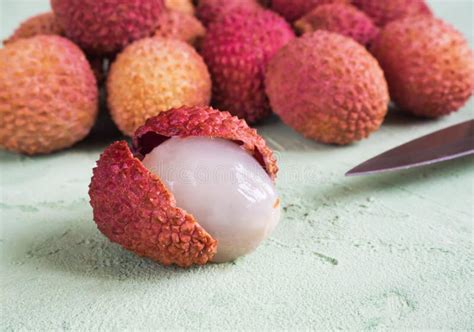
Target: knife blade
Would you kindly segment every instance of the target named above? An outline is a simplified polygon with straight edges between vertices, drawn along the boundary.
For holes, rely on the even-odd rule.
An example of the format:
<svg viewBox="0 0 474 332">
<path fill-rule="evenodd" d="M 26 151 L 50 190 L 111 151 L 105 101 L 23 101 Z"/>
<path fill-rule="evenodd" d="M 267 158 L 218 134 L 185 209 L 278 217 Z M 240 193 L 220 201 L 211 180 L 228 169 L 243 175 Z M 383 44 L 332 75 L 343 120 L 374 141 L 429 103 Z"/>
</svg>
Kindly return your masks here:
<svg viewBox="0 0 474 332">
<path fill-rule="evenodd" d="M 383 172 L 405 169 L 436 163 L 474 154 L 474 119 L 467 121 L 435 132 L 416 139 L 387 151 L 368 160 L 348 171 L 345 175 L 349 176 L 364 175 Z"/>
</svg>

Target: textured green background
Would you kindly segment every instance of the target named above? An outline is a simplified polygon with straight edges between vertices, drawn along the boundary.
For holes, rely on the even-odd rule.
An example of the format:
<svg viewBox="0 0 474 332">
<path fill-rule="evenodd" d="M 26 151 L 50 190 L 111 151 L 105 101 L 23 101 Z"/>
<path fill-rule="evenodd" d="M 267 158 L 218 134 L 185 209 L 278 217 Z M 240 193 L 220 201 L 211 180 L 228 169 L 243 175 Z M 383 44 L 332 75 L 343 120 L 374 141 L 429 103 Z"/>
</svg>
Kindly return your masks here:
<svg viewBox="0 0 474 332">
<path fill-rule="evenodd" d="M 275 119 L 257 129 L 277 152 L 281 169 L 277 185 L 283 199 L 284 216 L 274 234 L 255 253 L 233 263 L 188 269 L 166 268 L 127 252 L 103 237 L 93 223 L 87 193 L 92 168 L 99 154 L 116 134 L 102 126 L 89 138 L 72 149 L 51 155 L 32 158 L 0 151 L 1 287 L 1 330 L 33 329 L 37 330 L 188 329 L 342 329 L 437 328 L 473 329 L 473 158 L 467 158 L 416 170 L 361 178 L 343 178 L 344 171 L 380 152 L 416 137 L 473 117 L 472 100 L 461 112 L 439 120 L 421 120 L 391 113 L 381 130 L 362 142 L 346 147 L 332 147 L 305 140 Z M 0 0 L 0 37 L 7 37 L 19 22 L 32 14 L 48 9 L 48 1 Z M 473 42 L 473 3 L 469 1 L 447 1 L 432 1 L 435 12 L 451 22 Z"/>
</svg>

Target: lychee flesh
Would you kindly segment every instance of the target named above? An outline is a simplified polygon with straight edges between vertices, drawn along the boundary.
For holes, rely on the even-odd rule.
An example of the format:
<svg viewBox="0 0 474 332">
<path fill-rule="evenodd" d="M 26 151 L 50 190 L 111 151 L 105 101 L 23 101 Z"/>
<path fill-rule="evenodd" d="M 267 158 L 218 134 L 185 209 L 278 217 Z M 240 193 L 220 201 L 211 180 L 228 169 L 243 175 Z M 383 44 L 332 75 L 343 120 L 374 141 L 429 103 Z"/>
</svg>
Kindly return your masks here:
<svg viewBox="0 0 474 332">
<path fill-rule="evenodd" d="M 425 0 L 386 0 L 382 1 L 378 0 L 353 0 L 353 4 L 369 16 L 377 26 L 382 27 L 393 21 L 407 17 L 422 15 L 431 16 L 432 14 L 431 10 Z"/>
<path fill-rule="evenodd" d="M 194 15 L 195 9 L 192 0 L 165 0 L 164 2 L 166 8 L 173 11 L 177 11 L 185 14 Z"/>
<path fill-rule="evenodd" d="M 318 6 L 326 4 L 339 3 L 343 3 L 347 4 L 351 2 L 351 0 L 271 0 L 271 9 L 283 16 L 287 21 L 292 22 L 300 18 Z"/>
<path fill-rule="evenodd" d="M 32 155 L 33 154 L 47 153 L 68 147 L 84 138 L 89 132 L 95 121 L 98 110 L 98 91 L 96 81 L 86 57 L 78 47 L 67 39 L 57 36 L 41 36 L 18 40 L 5 46 L 0 52 L 0 146 L 8 150 Z"/>
<path fill-rule="evenodd" d="M 146 119 L 174 107 L 199 105 L 201 106 L 209 104 L 211 93 L 211 81 L 206 65 L 198 53 L 188 44 L 179 40 L 154 37 L 142 39 L 131 44 L 120 54 L 112 64 L 107 79 L 108 104 L 113 120 L 124 134 L 131 136 L 136 129 L 144 123 Z"/>
<path fill-rule="evenodd" d="M 375 40 L 371 50 L 385 72 L 391 96 L 396 105 L 401 109 L 419 116 L 430 117 L 437 117 L 449 114 L 461 108 L 471 96 L 474 90 L 474 58 L 473 53 L 464 37 L 451 26 L 441 20 L 430 17 L 411 17 L 389 23 Z"/>
<path fill-rule="evenodd" d="M 258 11 L 236 10 L 210 25 L 202 46 L 201 53 L 208 66 L 213 82 L 213 106 L 223 110 L 227 110 L 250 123 L 258 122 L 268 116 L 271 112 L 264 90 L 264 72 L 268 62 L 275 53 L 290 40 L 294 38 L 294 34 L 289 25 L 280 17 L 271 11 L 263 10 Z"/>
<path fill-rule="evenodd" d="M 133 155 L 125 141 L 117 142 L 108 147 L 101 156 L 94 171 L 89 189 L 90 201 L 93 208 L 94 219 L 100 231 L 112 241 L 139 255 L 151 258 L 165 265 L 175 264 L 184 268 L 194 264 L 204 265 L 213 258 L 218 248 L 218 243 L 199 223 L 195 218 L 177 205 L 175 197 L 166 187 L 163 181 L 147 169 L 141 161 L 158 146 L 172 139 L 191 137 L 223 139 L 234 144 L 250 156 L 264 169 L 269 179 L 274 179 L 277 171 L 275 158 L 263 139 L 243 121 L 226 113 L 207 107 L 183 107 L 164 112 L 147 120 L 144 126 L 140 127 L 133 138 Z M 214 204 L 214 209 L 219 209 L 218 205 Z"/>
<path fill-rule="evenodd" d="M 319 6 L 315 8 L 296 22 L 295 27 L 301 34 L 315 31 L 320 29 L 342 34 L 355 40 L 366 47 L 370 43 L 377 34 L 379 30 L 368 16 L 361 11 L 351 5 L 345 4 L 329 4 Z"/>
<path fill-rule="evenodd" d="M 250 11 L 261 10 L 262 8 L 257 0 L 228 0 L 224 1 L 220 0 L 200 0 L 196 12 L 196 16 L 202 21 L 205 26 L 207 26 L 211 23 L 218 20 L 223 17 L 227 16 L 229 14 L 233 11 L 243 9 Z"/>
<path fill-rule="evenodd" d="M 160 17 L 158 26 L 153 36 L 165 38 L 175 38 L 187 42 L 192 45 L 196 46 L 201 42 L 205 35 L 206 31 L 205 27 L 202 24 L 196 17 L 177 11 L 170 10 L 164 12 Z"/>
<path fill-rule="evenodd" d="M 152 35 L 157 26 L 159 17 L 164 8 L 163 0 L 136 0 L 132 1 L 110 0 L 105 1 L 89 0 L 50 0 L 54 12 L 67 37 L 72 40 L 89 53 L 97 55 L 104 55 L 113 54 L 135 40 Z"/>
<path fill-rule="evenodd" d="M 203 137 L 189 137 L 187 138 L 171 138 L 153 149 L 143 160 L 143 165 L 160 178 L 175 198 L 177 206 L 192 214 L 202 227 L 218 242 L 216 254 L 212 260 L 216 262 L 225 262 L 233 260 L 254 250 L 263 239 L 267 238 L 278 222 L 280 215 L 279 197 L 269 176 L 252 156 L 235 143 L 224 139 Z"/>
<path fill-rule="evenodd" d="M 44 13 L 30 17 L 21 24 L 8 39 L 4 41 L 4 44 L 10 43 L 20 39 L 33 37 L 37 35 L 56 35 L 60 36 L 64 35 L 64 31 L 60 26 L 57 21 L 54 14 L 52 12 Z"/>
<path fill-rule="evenodd" d="M 315 32 L 306 34 L 290 43 L 276 54 L 268 66 L 266 76 L 266 91 L 273 109 L 285 123 L 305 136 L 325 143 L 348 144 L 366 137 L 379 128 L 386 114 L 389 100 L 387 84 L 380 66 L 364 47 L 351 39 L 335 33 L 320 30 Z"/>
</svg>

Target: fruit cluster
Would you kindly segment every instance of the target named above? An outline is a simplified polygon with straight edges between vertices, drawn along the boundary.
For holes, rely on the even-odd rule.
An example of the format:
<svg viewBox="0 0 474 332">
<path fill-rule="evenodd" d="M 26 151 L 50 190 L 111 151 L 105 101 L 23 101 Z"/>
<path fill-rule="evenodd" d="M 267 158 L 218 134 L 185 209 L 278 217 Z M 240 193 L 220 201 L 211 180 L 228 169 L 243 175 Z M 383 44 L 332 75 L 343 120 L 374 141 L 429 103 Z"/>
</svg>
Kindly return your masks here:
<svg viewBox="0 0 474 332">
<path fill-rule="evenodd" d="M 0 50 L 0 148 L 31 155 L 52 152 L 71 146 L 88 135 L 97 117 L 100 91 L 105 91 L 108 112 L 121 132 L 133 139 L 132 151 L 125 142 L 116 142 L 104 152 L 95 168 L 90 190 L 91 202 L 99 229 L 112 240 L 137 253 L 167 264 L 186 266 L 233 259 L 254 249 L 274 228 L 279 217 L 279 200 L 272 185 L 278 170 L 274 158 L 262 138 L 246 124 L 262 123 L 273 111 L 287 124 L 306 137 L 328 144 L 348 144 L 367 137 L 382 126 L 390 100 L 401 110 L 423 117 L 439 117 L 460 109 L 474 91 L 474 55 L 463 36 L 448 24 L 435 17 L 424 0 L 134 0 L 51 0 L 52 12 L 35 16 L 22 23 Z M 228 183 L 215 187 L 180 187 L 178 179 L 166 180 L 155 164 L 159 162 L 173 168 L 179 150 L 186 159 L 186 151 L 207 155 L 209 149 L 218 151 L 208 156 L 206 167 L 214 163 L 226 164 L 242 187 L 236 188 Z M 225 200 L 209 209 L 186 204 L 197 191 L 210 200 Z M 253 167 L 252 176 L 242 172 L 242 165 Z M 205 229 L 196 221 L 197 217 L 208 220 Z M 233 202 L 226 211 L 212 208 L 224 205 Z M 241 220 L 235 216 L 244 216 L 243 209 L 253 212 Z M 189 160 L 189 167 L 202 167 Z"/>
</svg>

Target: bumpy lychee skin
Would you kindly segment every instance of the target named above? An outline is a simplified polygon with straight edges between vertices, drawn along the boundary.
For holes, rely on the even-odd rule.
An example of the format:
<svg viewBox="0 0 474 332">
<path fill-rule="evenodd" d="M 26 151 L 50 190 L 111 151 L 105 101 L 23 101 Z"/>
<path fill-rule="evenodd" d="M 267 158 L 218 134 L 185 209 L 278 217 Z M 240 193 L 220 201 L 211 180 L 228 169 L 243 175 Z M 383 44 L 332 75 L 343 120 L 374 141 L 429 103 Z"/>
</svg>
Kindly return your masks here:
<svg viewBox="0 0 474 332">
<path fill-rule="evenodd" d="M 294 37 L 294 33 L 284 19 L 270 11 L 264 10 L 256 11 L 236 10 L 210 25 L 202 46 L 201 52 L 209 68 L 213 81 L 213 105 L 220 109 L 227 110 L 250 123 L 254 123 L 268 116 L 271 112 L 264 90 L 264 72 L 268 62 L 277 51 Z"/>
<path fill-rule="evenodd" d="M 83 53 L 76 45 L 64 38 L 56 36 L 38 36 L 10 43 L 0 50 L 0 147 L 12 151 L 31 155 L 36 154 L 47 153 L 68 147 L 79 141 L 88 134 L 95 120 L 98 107 L 98 91 L 93 73 Z"/>
<path fill-rule="evenodd" d="M 309 33 L 291 42 L 277 53 L 268 66 L 266 78 L 266 90 L 274 112 L 278 114 L 284 122 L 305 136 L 325 143 L 346 144 L 362 139 L 379 128 L 386 114 L 389 100 L 387 84 L 382 71 L 377 62 L 365 48 L 351 39 L 335 33 L 320 30 L 313 33 Z"/>
<path fill-rule="evenodd" d="M 259 4 L 258 0 L 224 0 L 226 1 L 218 0 L 200 0 L 196 10 L 196 14 L 199 19 L 207 26 L 211 23 L 230 13 L 235 10 L 241 9 L 245 9 L 249 11 L 253 11 L 262 9 L 261 5 Z"/>
<path fill-rule="evenodd" d="M 412 17 L 393 22 L 387 25 L 375 40 L 371 51 L 378 60 L 385 73 L 393 101 L 402 109 L 416 115 L 428 117 L 436 117 L 448 114 L 457 110 L 462 107 L 472 94 L 474 89 L 474 58 L 473 53 L 464 37 L 451 26 L 438 19 L 427 17 Z"/>
<path fill-rule="evenodd" d="M 158 26 L 154 36 L 166 38 L 175 38 L 187 42 L 192 45 L 197 46 L 203 39 L 206 32 L 205 28 L 197 18 L 191 15 L 176 11 L 169 10 L 163 13 L 160 17 Z"/>
<path fill-rule="evenodd" d="M 390 22 L 407 17 L 422 15 L 431 16 L 432 14 L 431 10 L 425 0 L 386 0 L 382 1 L 378 0 L 353 0 L 353 4 L 369 16 L 377 26 L 382 27 Z"/>
<path fill-rule="evenodd" d="M 343 4 L 329 4 L 319 6 L 314 9 L 297 21 L 295 23 L 295 27 L 300 34 L 311 32 L 318 30 L 326 30 L 344 35 L 353 39 L 365 46 L 369 45 L 370 43 L 377 34 L 379 29 L 374 25 L 372 21 L 368 16 L 351 5 Z"/>
<path fill-rule="evenodd" d="M 133 139 L 134 156 L 125 141 L 117 142 L 108 147 L 101 156 L 94 171 L 89 189 L 90 201 L 93 208 L 94 219 L 100 231 L 112 241 L 139 255 L 151 258 L 165 265 L 175 264 L 182 267 L 205 264 L 212 259 L 216 252 L 218 244 L 199 224 L 194 217 L 178 207 L 173 196 L 158 177 L 142 165 L 143 156 L 170 137 L 184 137 L 193 136 L 223 138 L 240 144 L 262 164 L 273 179 L 277 170 L 274 158 L 262 138 L 242 121 L 225 112 L 221 112 L 207 107 L 184 107 L 164 112 L 148 120 L 144 126 L 138 129 Z"/>
<path fill-rule="evenodd" d="M 275 11 L 281 15 L 290 22 L 292 22 L 300 18 L 304 15 L 308 13 L 313 9 L 321 5 L 335 3 L 343 3 L 347 4 L 351 2 L 351 0 L 271 0 L 271 9 Z"/>
<path fill-rule="evenodd" d="M 131 136 L 136 129 L 144 123 L 146 119 L 168 109 L 185 105 L 191 106 L 198 105 L 208 105 L 211 97 L 211 81 L 206 65 L 200 56 L 191 46 L 184 42 L 174 39 L 166 39 L 155 37 L 140 40 L 133 43 L 124 50 L 111 65 L 107 80 L 108 104 L 113 120 L 124 134 Z"/>
<path fill-rule="evenodd" d="M 158 19 L 164 8 L 163 0 L 138 0 L 132 1 L 110 0 L 106 1 L 88 0 L 50 0 L 54 12 L 67 37 L 75 42 L 89 53 L 100 55 L 113 54 L 135 40 L 149 36 L 156 30 Z"/>
<path fill-rule="evenodd" d="M 21 24 L 8 39 L 4 41 L 4 44 L 10 43 L 20 39 L 33 37 L 37 35 L 56 35 L 60 36 L 64 35 L 64 31 L 59 25 L 53 13 L 51 12 L 47 12 L 31 17 L 22 23 Z"/>
<path fill-rule="evenodd" d="M 194 15 L 195 9 L 192 0 L 165 0 L 165 5 L 167 9 L 191 15 Z"/>
</svg>

